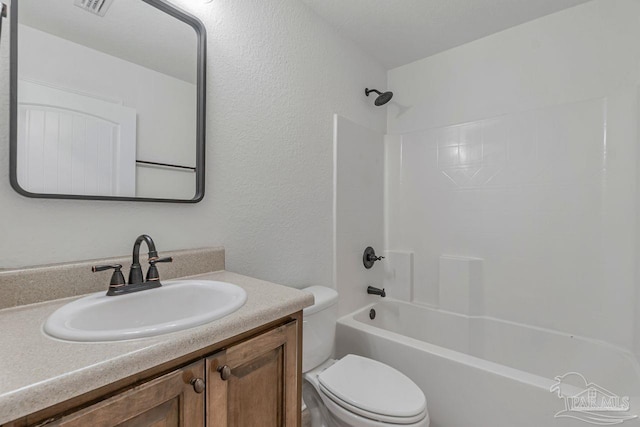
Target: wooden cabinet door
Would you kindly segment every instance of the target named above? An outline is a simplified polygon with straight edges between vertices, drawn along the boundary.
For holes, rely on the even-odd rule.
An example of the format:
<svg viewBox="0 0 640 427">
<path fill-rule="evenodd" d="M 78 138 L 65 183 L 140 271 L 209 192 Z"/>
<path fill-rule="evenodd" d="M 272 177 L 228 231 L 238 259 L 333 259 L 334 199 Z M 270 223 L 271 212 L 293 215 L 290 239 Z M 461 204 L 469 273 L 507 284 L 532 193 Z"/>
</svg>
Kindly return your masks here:
<svg viewBox="0 0 640 427">
<path fill-rule="evenodd" d="M 69 427 L 187 427 L 204 427 L 204 396 L 203 389 L 198 393 L 190 381 L 198 379 L 204 380 L 204 361 L 200 361 L 141 385 L 46 425 Z"/>
<path fill-rule="evenodd" d="M 300 373 L 301 367 L 299 347 L 299 323 L 295 320 L 284 325 L 222 351 L 206 359 L 207 385 L 207 427 L 298 427 L 300 422 Z"/>
</svg>

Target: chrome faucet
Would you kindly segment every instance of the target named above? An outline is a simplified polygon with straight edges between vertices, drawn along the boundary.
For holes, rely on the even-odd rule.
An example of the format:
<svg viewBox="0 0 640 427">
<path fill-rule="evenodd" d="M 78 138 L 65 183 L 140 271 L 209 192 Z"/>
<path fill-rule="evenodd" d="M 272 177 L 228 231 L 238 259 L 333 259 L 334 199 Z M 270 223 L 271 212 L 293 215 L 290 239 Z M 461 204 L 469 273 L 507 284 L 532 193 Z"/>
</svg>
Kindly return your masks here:
<svg viewBox="0 0 640 427">
<path fill-rule="evenodd" d="M 123 275 L 121 271 L 122 265 L 104 265 L 91 267 L 93 272 L 102 271 L 109 269 L 114 269 L 107 296 L 113 296 L 131 293 L 160 287 L 159 272 L 156 266 L 157 263 L 172 262 L 172 257 L 159 258 L 153 241 L 151 237 L 147 235 L 140 235 L 135 241 L 133 249 L 133 258 L 129 273 L 129 278 L 128 283 L 125 283 Z M 139 259 L 140 246 L 143 241 L 147 244 L 149 251 L 148 255 L 150 265 L 146 275 L 146 279 L 143 280 L 142 268 Z"/>
</svg>

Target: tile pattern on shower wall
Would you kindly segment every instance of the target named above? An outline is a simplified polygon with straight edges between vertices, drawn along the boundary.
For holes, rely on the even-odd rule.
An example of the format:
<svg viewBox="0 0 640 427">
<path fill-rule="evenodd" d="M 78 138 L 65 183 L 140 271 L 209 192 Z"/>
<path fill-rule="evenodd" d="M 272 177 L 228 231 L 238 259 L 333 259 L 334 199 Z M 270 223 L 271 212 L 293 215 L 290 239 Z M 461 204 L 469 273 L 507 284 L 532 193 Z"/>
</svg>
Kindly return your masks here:
<svg viewBox="0 0 640 427">
<path fill-rule="evenodd" d="M 635 94 L 554 106 L 467 123 L 408 133 L 386 139 L 386 171 L 385 200 L 387 249 L 414 251 L 414 299 L 429 304 L 439 304 L 438 261 L 441 254 L 483 258 L 484 314 L 512 321 L 600 338 L 626 345 L 630 343 L 630 326 L 632 322 L 634 229 L 633 209 L 627 214 L 617 208 L 627 200 L 635 201 L 635 144 L 629 123 L 635 123 L 631 108 L 624 112 L 624 104 L 635 106 Z M 607 134 L 607 110 L 616 111 L 614 138 Z M 614 292 L 610 283 L 617 284 Z"/>
</svg>

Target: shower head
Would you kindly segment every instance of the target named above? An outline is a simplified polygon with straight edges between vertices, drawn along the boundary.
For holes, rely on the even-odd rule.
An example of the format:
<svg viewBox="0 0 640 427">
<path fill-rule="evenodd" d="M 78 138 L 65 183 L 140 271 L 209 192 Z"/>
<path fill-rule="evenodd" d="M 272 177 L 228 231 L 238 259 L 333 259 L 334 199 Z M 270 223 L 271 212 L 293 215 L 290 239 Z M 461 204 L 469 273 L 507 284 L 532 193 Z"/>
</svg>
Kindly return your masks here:
<svg viewBox="0 0 640 427">
<path fill-rule="evenodd" d="M 393 95 L 393 93 L 389 91 L 383 93 L 375 89 L 370 89 L 366 88 L 365 91 L 365 95 L 368 96 L 372 92 L 376 92 L 379 96 L 375 99 L 374 104 L 377 106 L 381 106 L 387 103 L 392 99 Z"/>
</svg>

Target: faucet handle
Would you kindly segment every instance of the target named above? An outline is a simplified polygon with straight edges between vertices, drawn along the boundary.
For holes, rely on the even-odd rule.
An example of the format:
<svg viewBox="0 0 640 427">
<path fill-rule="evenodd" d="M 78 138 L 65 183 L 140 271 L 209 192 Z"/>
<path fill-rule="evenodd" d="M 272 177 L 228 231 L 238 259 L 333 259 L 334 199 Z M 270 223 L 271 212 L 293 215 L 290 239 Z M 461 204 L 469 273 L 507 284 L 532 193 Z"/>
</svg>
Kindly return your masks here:
<svg viewBox="0 0 640 427">
<path fill-rule="evenodd" d="M 118 264 L 113 264 L 115 265 L 104 265 L 92 266 L 92 272 L 98 272 L 107 270 L 111 269 L 118 270 L 122 268 L 122 265 Z"/>
<path fill-rule="evenodd" d="M 373 247 L 369 246 L 365 250 L 363 254 L 363 263 L 366 269 L 368 269 L 372 268 L 375 262 L 381 260 L 385 258 L 384 256 L 377 256 Z"/>
<path fill-rule="evenodd" d="M 103 271 L 113 269 L 114 271 L 111 278 L 109 286 L 109 290 L 108 295 L 113 295 L 112 291 L 116 289 L 125 285 L 126 283 L 124 276 L 121 270 L 122 265 L 118 264 L 112 265 L 104 265 L 92 266 L 92 271 L 95 272 Z"/>
<path fill-rule="evenodd" d="M 172 262 L 174 258 L 170 257 L 166 257 L 162 258 L 150 258 L 149 261 L 150 266 L 147 272 L 146 282 L 155 281 L 159 282 L 159 272 L 155 264 L 160 263 Z"/>
</svg>

